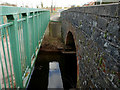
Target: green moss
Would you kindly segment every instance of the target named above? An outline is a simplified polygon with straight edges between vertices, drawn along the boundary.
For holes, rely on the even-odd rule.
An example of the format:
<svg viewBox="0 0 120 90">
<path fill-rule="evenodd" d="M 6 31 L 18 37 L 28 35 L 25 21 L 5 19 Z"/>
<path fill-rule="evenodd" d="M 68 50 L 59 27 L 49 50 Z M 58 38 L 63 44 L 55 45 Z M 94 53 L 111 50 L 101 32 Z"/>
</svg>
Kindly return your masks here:
<svg viewBox="0 0 120 90">
<path fill-rule="evenodd" d="M 102 56 L 99 61 L 99 65 L 101 65 L 103 61 L 103 60 Z"/>
<path fill-rule="evenodd" d="M 104 37 L 106 40 L 107 36 L 107 32 L 105 32 Z"/>
<path fill-rule="evenodd" d="M 114 70 L 112 73 L 113 74 L 115 74 Z"/>
<path fill-rule="evenodd" d="M 80 20 L 80 25 L 82 25 L 82 22 Z"/>
</svg>

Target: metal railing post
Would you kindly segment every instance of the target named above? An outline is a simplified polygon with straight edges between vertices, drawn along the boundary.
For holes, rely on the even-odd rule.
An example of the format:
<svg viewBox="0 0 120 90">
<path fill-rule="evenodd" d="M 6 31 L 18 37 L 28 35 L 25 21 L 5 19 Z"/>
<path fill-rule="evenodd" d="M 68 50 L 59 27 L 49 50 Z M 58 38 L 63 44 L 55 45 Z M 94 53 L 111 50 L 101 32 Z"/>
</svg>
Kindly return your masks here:
<svg viewBox="0 0 120 90">
<path fill-rule="evenodd" d="M 27 58 L 26 62 L 30 69 L 31 67 L 31 63 L 30 50 L 30 45 L 29 41 L 30 43 L 29 34 L 29 13 L 25 13 L 23 14 L 22 15 L 24 19 L 25 17 L 25 24 L 23 26 L 24 30 L 25 29 L 23 33 L 24 39 L 26 40 L 24 40 L 26 51 Z"/>
<path fill-rule="evenodd" d="M 8 22 L 13 22 L 13 25 L 11 29 L 13 30 L 9 30 L 10 44 L 12 57 L 13 61 L 13 65 L 15 77 L 16 85 L 17 88 L 21 87 L 22 89 L 23 85 L 22 76 L 21 64 L 20 55 L 19 48 L 18 33 L 18 27 L 17 18 L 18 18 L 17 14 L 13 15 L 9 15 L 7 16 L 8 20 Z"/>
<path fill-rule="evenodd" d="M 32 19 L 33 17 L 33 44 L 34 56 L 35 54 L 35 14 L 34 11 L 32 17 L 33 15 Z"/>
</svg>

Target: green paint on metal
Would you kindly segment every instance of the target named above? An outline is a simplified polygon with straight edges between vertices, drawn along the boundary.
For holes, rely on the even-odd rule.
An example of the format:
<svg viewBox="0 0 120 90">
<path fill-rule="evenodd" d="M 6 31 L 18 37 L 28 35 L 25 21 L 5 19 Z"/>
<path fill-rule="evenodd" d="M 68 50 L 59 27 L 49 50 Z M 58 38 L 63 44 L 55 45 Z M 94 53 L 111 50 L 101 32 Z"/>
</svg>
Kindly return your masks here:
<svg viewBox="0 0 120 90">
<path fill-rule="evenodd" d="M 41 11 L 46 12 L 47 11 L 48 13 L 48 10 L 42 9 L 28 8 L 19 7 L 5 6 L 0 6 L 0 11 L 1 9 L 0 14 L 1 15 L 11 15 L 21 13 L 32 12 Z"/>
<path fill-rule="evenodd" d="M 18 25 L 17 20 L 17 15 L 13 15 L 13 16 L 8 16 L 8 17 L 8 23 L 9 21 L 14 23 L 13 24 L 13 25 L 9 30 L 10 43 L 12 56 L 13 60 L 14 73 L 15 75 L 16 85 L 17 87 L 21 87 L 22 88 L 23 87 L 22 82 L 22 76 L 21 67 L 20 54 L 19 49 L 18 34 L 18 27 L 17 29 Z M 11 17 L 13 18 L 11 19 L 9 19 Z"/>
<path fill-rule="evenodd" d="M 7 51 L 9 63 L 10 67 L 10 71 L 12 83 L 12 87 L 14 88 L 13 78 L 12 69 L 11 63 L 10 60 L 10 54 L 8 44 L 7 33 L 5 29 L 6 42 L 7 46 Z"/>
<path fill-rule="evenodd" d="M 3 41 L 4 37 L 4 33 L 5 29 L 4 27 L 1 31 L 1 35 L 2 43 L 2 47 L 4 55 L 5 64 L 7 75 L 9 85 L 9 89 L 11 87 L 10 84 L 10 80 L 8 70 L 8 66 L 6 57 L 5 50 L 4 39 Z M 3 17 L 2 19 L 2 24 L 3 22 Z"/>
<path fill-rule="evenodd" d="M 25 8 L 19 7 L 0 6 L 0 27 L 2 44 L 3 47 L 2 47 L 4 54 L 5 63 L 7 74 L 9 86 L 9 88 L 12 87 L 14 88 L 14 84 L 13 77 L 16 77 L 15 78 L 15 83 L 17 88 L 19 87 L 21 88 L 26 87 L 27 83 L 28 83 L 29 77 L 33 68 L 34 64 L 35 61 L 38 54 L 38 51 L 42 42 L 46 28 L 49 22 L 50 18 L 50 12 L 46 10 L 42 9 Z M 4 67 L 1 56 L 1 52 L 0 54 L 0 58 L 2 73 L 4 81 L 4 86 L 5 88 L 8 87 L 6 83 L 5 75 L 3 66 Z M 2 20 L 3 16 L 7 16 L 7 23 L 3 24 L 1 20 Z M 7 65 L 9 62 L 9 68 L 11 77 L 12 85 L 11 87 L 10 83 L 10 79 Z M 7 51 L 5 51 L 4 42 L 3 38 L 5 38 L 7 47 Z M 12 69 L 11 60 L 12 60 L 13 68 L 14 72 L 14 76 L 13 76 Z M 9 46 L 8 42 L 9 44 L 8 36 L 10 40 L 10 47 Z M 5 59 L 7 59 L 5 54 L 6 54 L 7 52 L 8 60 Z M 12 59 L 10 57 L 10 53 L 11 53 Z M 26 80 L 26 75 L 27 75 L 27 79 Z M 1 89 L 2 87 L 0 85 L 0 87 Z M 10 50 L 8 49 L 10 48 Z M 0 84 L 1 85 L 1 81 Z M 28 76 L 27 74 L 28 73 Z"/>
<path fill-rule="evenodd" d="M 13 25 L 13 23 L 11 22 L 9 23 L 5 23 L 7 24 L 0 25 L 0 29 L 7 27 L 11 25 Z"/>
</svg>

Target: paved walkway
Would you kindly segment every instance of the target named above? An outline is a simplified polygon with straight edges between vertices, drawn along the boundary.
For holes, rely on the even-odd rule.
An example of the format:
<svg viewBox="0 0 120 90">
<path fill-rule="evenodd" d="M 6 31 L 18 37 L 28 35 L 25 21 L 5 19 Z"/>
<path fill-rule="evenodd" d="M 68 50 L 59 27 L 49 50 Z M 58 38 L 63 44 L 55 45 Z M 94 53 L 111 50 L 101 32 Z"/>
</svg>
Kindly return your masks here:
<svg viewBox="0 0 120 90">
<path fill-rule="evenodd" d="M 49 20 L 54 21 L 59 21 L 60 13 L 57 13 L 49 18 L 51 19 Z"/>
</svg>

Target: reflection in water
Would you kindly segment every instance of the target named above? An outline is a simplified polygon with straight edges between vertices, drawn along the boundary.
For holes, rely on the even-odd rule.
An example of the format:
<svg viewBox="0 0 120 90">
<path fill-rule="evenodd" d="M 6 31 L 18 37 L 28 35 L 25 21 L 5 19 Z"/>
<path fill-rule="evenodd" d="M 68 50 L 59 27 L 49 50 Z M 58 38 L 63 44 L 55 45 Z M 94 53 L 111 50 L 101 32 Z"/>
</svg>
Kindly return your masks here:
<svg viewBox="0 0 120 90">
<path fill-rule="evenodd" d="M 49 88 L 63 88 L 65 89 L 76 88 L 77 76 L 77 65 L 76 54 L 65 54 L 58 52 L 52 52 L 52 53 L 49 51 L 40 51 L 36 61 L 35 64 L 35 69 L 31 77 L 31 79 L 29 84 L 28 89 L 31 88 L 39 88 L 43 90 L 47 90 Z"/>
<path fill-rule="evenodd" d="M 59 63 L 57 62 L 50 62 L 49 65 L 49 79 L 48 88 L 63 88 L 62 78 L 61 77 L 61 73 L 59 67 Z"/>
</svg>

